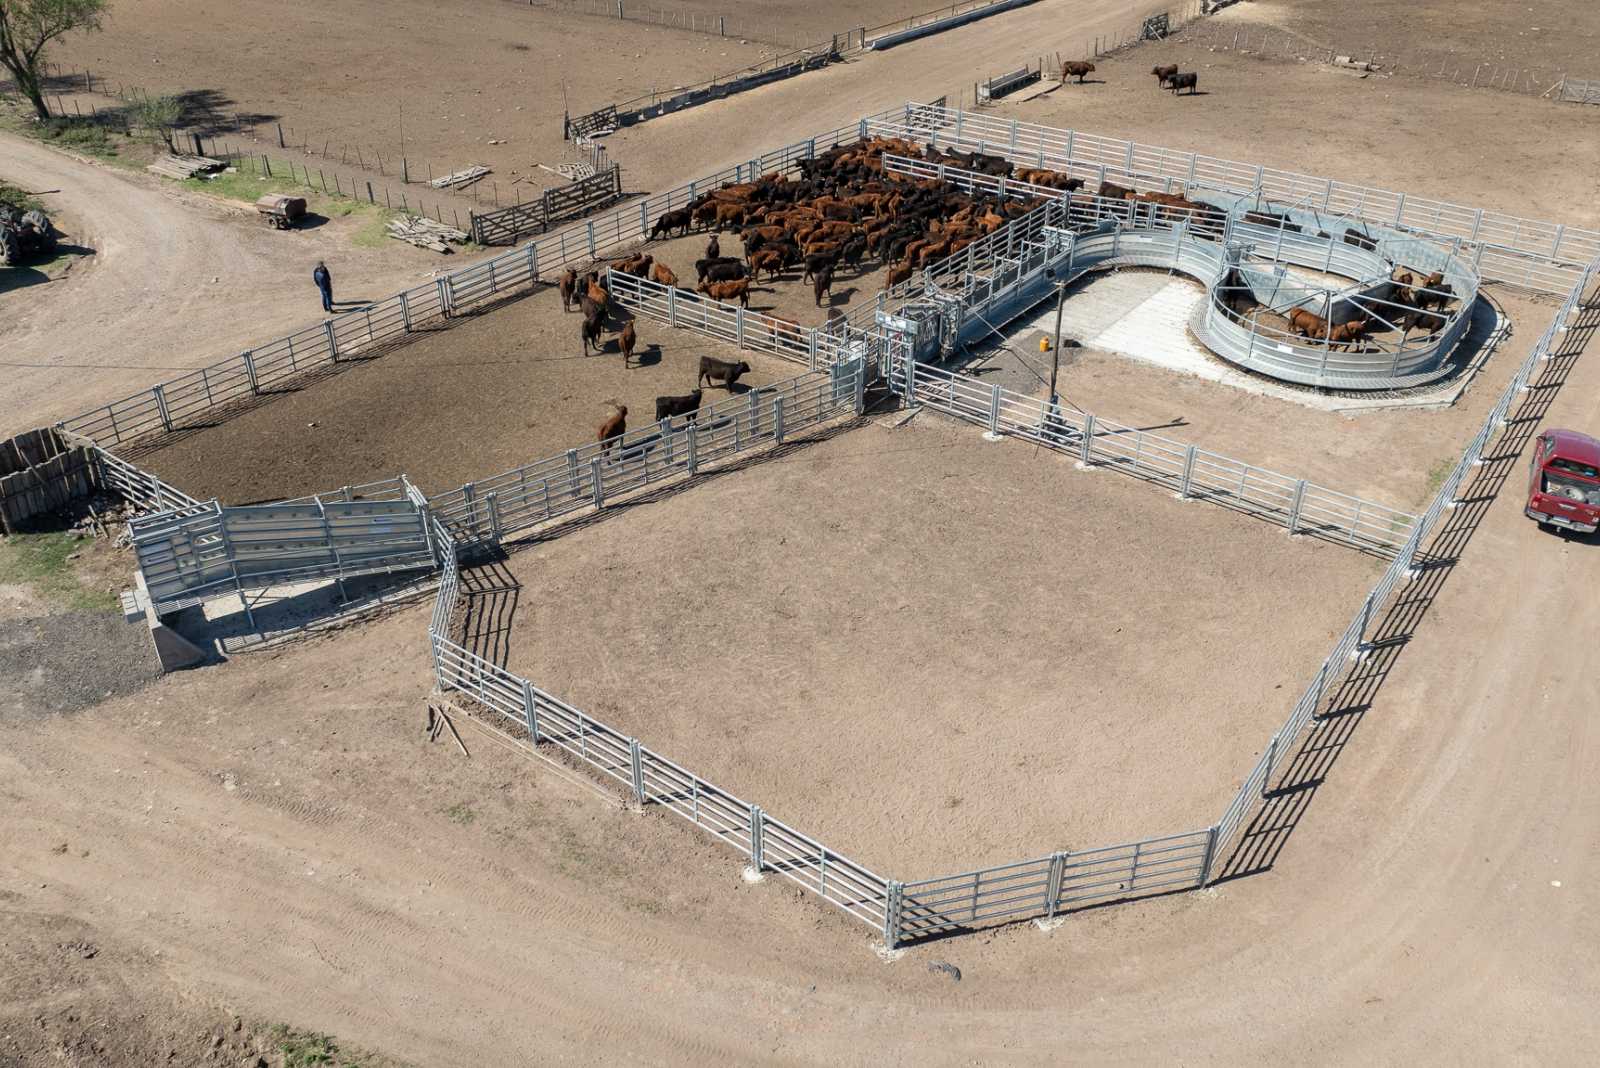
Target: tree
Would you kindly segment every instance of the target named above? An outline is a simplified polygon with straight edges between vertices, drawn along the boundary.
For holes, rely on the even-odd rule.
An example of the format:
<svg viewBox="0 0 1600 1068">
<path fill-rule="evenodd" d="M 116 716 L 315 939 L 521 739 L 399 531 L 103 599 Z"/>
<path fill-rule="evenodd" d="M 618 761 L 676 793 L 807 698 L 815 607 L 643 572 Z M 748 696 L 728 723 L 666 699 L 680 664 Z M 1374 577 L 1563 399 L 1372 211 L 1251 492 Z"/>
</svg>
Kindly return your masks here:
<svg viewBox="0 0 1600 1068">
<path fill-rule="evenodd" d="M 72 30 L 98 30 L 109 0 L 0 0 L 0 63 L 10 74 L 18 88 L 29 98 L 41 120 L 48 120 L 50 116 L 42 92 L 45 47 L 52 41 Z"/>
<path fill-rule="evenodd" d="M 170 152 L 177 153 L 174 141 L 174 129 L 179 124 L 184 110 L 182 102 L 175 96 L 143 97 L 135 103 L 132 110 L 135 121 L 152 141 L 159 136 Z"/>
</svg>

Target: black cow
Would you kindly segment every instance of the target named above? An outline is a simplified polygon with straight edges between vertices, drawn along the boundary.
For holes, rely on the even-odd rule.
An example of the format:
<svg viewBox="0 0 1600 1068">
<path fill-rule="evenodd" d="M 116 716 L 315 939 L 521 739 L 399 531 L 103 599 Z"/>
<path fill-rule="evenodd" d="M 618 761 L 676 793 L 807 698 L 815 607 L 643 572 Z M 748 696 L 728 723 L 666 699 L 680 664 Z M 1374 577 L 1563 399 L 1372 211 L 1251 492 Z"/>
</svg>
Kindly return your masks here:
<svg viewBox="0 0 1600 1068">
<path fill-rule="evenodd" d="M 651 231 L 650 239 L 653 240 L 662 235 L 670 235 L 674 229 L 686 234 L 692 222 L 692 211 L 686 208 L 666 212 L 659 217 Z"/>
<path fill-rule="evenodd" d="M 1192 96 L 1197 90 L 1198 74 L 1194 72 L 1174 74 L 1168 81 L 1168 86 L 1176 96 L 1181 89 L 1188 89 Z"/>
<path fill-rule="evenodd" d="M 695 264 L 698 281 L 728 281 L 741 279 L 747 276 L 747 269 L 743 260 L 732 257 L 718 257 L 697 260 Z"/>
<path fill-rule="evenodd" d="M 689 394 L 678 396 L 657 396 L 656 401 L 656 421 L 659 422 L 670 417 L 682 415 L 692 422 L 696 417 L 701 403 L 703 391 L 698 388 Z"/>
<path fill-rule="evenodd" d="M 697 387 L 703 383 L 713 385 L 720 384 L 723 388 L 731 391 L 731 387 L 744 374 L 750 371 L 749 363 L 742 361 L 735 363 L 703 355 L 700 360 Z"/>
<path fill-rule="evenodd" d="M 1376 251 L 1376 241 L 1368 235 L 1352 228 L 1347 228 L 1342 237 L 1343 242 L 1366 251 Z"/>
</svg>

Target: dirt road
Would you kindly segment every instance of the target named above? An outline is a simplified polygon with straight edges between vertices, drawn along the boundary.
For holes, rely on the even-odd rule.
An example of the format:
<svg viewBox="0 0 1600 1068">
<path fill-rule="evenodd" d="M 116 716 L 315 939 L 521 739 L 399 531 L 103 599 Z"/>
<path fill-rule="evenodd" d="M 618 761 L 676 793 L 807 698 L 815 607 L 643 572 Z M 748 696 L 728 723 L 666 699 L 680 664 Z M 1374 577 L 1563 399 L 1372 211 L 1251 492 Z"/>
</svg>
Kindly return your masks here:
<svg viewBox="0 0 1600 1068">
<path fill-rule="evenodd" d="M 354 220 L 334 220 L 315 229 L 281 233 L 258 225 L 250 208 L 230 205 L 104 165 L 82 161 L 24 139 L 0 133 L 0 177 L 33 190 L 60 189 L 42 200 L 70 214 L 83 232 L 67 234 L 67 241 L 94 249 L 63 280 L 13 289 L 0 296 L 0 369 L 8 384 L 0 400 L 0 435 L 71 416 L 317 319 L 321 313 L 309 272 L 318 257 L 326 258 L 338 281 L 337 298 L 382 297 L 442 266 L 440 257 L 407 248 L 361 249 L 348 244 Z"/>
</svg>

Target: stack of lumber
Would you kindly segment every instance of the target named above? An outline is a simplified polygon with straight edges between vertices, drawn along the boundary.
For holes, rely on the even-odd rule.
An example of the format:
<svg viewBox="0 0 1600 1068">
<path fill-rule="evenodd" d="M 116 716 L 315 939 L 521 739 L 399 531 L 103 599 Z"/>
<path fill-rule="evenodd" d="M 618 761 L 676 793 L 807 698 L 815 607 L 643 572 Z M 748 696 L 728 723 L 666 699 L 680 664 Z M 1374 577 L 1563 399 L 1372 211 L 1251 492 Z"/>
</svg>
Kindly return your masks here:
<svg viewBox="0 0 1600 1068">
<path fill-rule="evenodd" d="M 454 227 L 436 222 L 425 217 L 404 216 L 387 222 L 386 228 L 390 237 L 441 253 L 449 253 L 451 250 L 446 243 L 464 244 L 470 239 L 468 234 Z"/>
<path fill-rule="evenodd" d="M 439 189 L 454 187 L 465 187 L 470 185 L 491 173 L 491 168 L 481 165 L 475 165 L 465 169 L 431 180 L 429 184 L 433 187 Z"/>
<path fill-rule="evenodd" d="M 179 180 L 222 171 L 229 165 L 225 162 L 198 155 L 185 155 L 171 154 L 148 165 L 146 170 Z"/>
</svg>

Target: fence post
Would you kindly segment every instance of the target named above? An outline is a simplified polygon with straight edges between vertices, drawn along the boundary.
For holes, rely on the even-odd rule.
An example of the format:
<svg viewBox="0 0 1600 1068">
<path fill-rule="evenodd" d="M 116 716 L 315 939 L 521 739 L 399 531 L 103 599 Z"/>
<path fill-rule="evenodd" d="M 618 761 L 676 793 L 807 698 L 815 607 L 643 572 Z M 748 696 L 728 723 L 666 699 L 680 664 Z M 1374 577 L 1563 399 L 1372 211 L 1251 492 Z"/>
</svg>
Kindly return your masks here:
<svg viewBox="0 0 1600 1068">
<path fill-rule="evenodd" d="M 764 814 L 759 806 L 752 805 L 750 809 L 750 826 L 749 824 L 751 866 L 755 872 L 760 873 L 764 868 L 763 851 Z"/>
<path fill-rule="evenodd" d="M 529 734 L 530 743 L 536 746 L 539 739 L 539 732 L 535 698 L 534 697 L 532 684 L 527 680 L 523 680 L 522 685 L 525 719 L 525 724 Z"/>
<path fill-rule="evenodd" d="M 436 282 L 441 313 L 445 318 L 449 318 L 451 314 L 451 299 L 450 278 L 447 274 Z"/>
<path fill-rule="evenodd" d="M 736 308 L 736 346 L 742 350 L 745 346 L 745 313 L 743 307 Z"/>
<path fill-rule="evenodd" d="M 152 392 L 156 400 L 159 416 L 164 428 L 168 432 L 172 431 L 173 427 L 162 385 L 157 385 L 152 388 Z"/>
<path fill-rule="evenodd" d="M 538 251 L 537 242 L 531 242 L 527 247 L 528 268 L 530 285 L 537 283 L 539 270 L 538 263 Z"/>
<path fill-rule="evenodd" d="M 884 921 L 882 935 L 886 948 L 894 950 L 899 940 L 900 914 L 904 884 L 891 880 L 886 883 L 886 890 L 884 912 Z"/>
<path fill-rule="evenodd" d="M 410 333 L 412 329 L 412 325 L 410 313 L 408 296 L 406 292 L 402 291 L 398 297 L 400 309 L 402 314 L 403 328 L 405 333 Z"/>
<path fill-rule="evenodd" d="M 337 362 L 338 356 L 337 340 L 332 320 L 326 320 L 324 324 L 325 333 L 330 355 L 330 362 Z"/>
<path fill-rule="evenodd" d="M 1270 792 L 1270 781 L 1276 759 L 1279 742 L 1279 734 L 1275 733 L 1270 740 L 1263 778 L 1261 785 L 1261 795 L 1264 799 Z"/>
<path fill-rule="evenodd" d="M 1361 616 L 1361 620 L 1356 649 L 1352 653 L 1352 658 L 1359 659 L 1366 650 L 1365 636 L 1370 623 L 1371 614 L 1374 604 L 1374 594 L 1369 593 L 1364 603 Z"/>
<path fill-rule="evenodd" d="M 817 332 L 817 328 L 813 328 L 809 331 L 808 340 L 808 369 L 812 371 L 816 371 L 818 364 L 818 355 Z"/>
<path fill-rule="evenodd" d="M 1303 479 L 1297 482 L 1294 492 L 1286 525 L 1289 534 L 1294 535 L 1297 531 L 1297 527 L 1305 493 L 1307 482 Z"/>
<path fill-rule="evenodd" d="M 854 387 L 854 401 L 853 406 L 855 414 L 859 416 L 864 413 L 864 399 L 866 356 L 857 357 L 856 363 Z"/>
<path fill-rule="evenodd" d="M 632 783 L 636 801 L 642 807 L 646 802 L 642 769 L 642 760 L 639 741 L 635 738 L 629 738 Z"/>
<path fill-rule="evenodd" d="M 686 450 L 686 472 L 693 477 L 697 472 L 697 431 L 696 424 L 692 422 L 687 425 L 685 434 Z"/>
<path fill-rule="evenodd" d="M 1086 414 L 1083 437 L 1080 447 L 1080 460 L 1086 466 L 1091 464 L 1092 444 L 1095 431 L 1095 418 L 1093 414 Z"/>
<path fill-rule="evenodd" d="M 1001 387 L 997 384 L 991 387 L 991 399 L 987 434 L 993 438 L 999 438 L 999 420 L 1001 401 Z"/>
<path fill-rule="evenodd" d="M 501 539 L 501 531 L 500 520 L 497 503 L 497 492 L 492 491 L 487 494 L 485 499 L 489 515 L 491 536 L 497 544 Z"/>
<path fill-rule="evenodd" d="M 241 354 L 246 371 L 252 395 L 259 395 L 259 384 L 253 358 L 252 351 L 247 350 Z"/>
<path fill-rule="evenodd" d="M 676 327 L 676 298 L 677 286 L 667 288 L 667 314 L 669 325 Z"/>
<path fill-rule="evenodd" d="M 597 256 L 595 238 L 594 223 L 591 221 L 586 224 L 586 233 L 588 250 L 591 257 Z"/>
<path fill-rule="evenodd" d="M 773 403 L 773 432 L 775 444 L 782 444 L 784 439 L 783 402 L 783 396 L 775 396 Z"/>
<path fill-rule="evenodd" d="M 604 494 L 602 476 L 602 460 L 597 456 L 591 462 L 591 474 L 593 493 L 593 503 L 597 510 L 603 508 Z"/>
<path fill-rule="evenodd" d="M 1196 446 L 1190 445 L 1185 449 L 1184 465 L 1179 490 L 1179 499 L 1185 499 L 1189 498 L 1196 453 Z"/>
<path fill-rule="evenodd" d="M 1069 855 L 1065 852 L 1057 852 L 1052 854 L 1050 867 L 1045 892 L 1045 912 L 1046 918 L 1053 918 L 1058 910 L 1060 893 L 1066 857 Z"/>
<path fill-rule="evenodd" d="M 1215 823 L 1209 828 L 1206 846 L 1197 888 L 1203 887 L 1209 882 L 1211 870 L 1214 862 L 1220 827 Z"/>
</svg>

